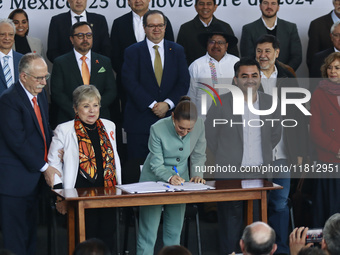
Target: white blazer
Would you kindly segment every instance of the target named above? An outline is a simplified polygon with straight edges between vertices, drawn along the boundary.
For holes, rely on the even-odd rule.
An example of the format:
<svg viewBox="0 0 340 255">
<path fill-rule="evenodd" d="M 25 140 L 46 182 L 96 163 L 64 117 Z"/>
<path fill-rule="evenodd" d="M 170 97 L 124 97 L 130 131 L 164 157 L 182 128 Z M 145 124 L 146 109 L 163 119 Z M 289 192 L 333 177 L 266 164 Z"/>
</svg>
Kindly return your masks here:
<svg viewBox="0 0 340 255">
<path fill-rule="evenodd" d="M 79 169 L 79 150 L 78 141 L 74 127 L 74 120 L 59 124 L 54 131 L 54 136 L 53 136 L 48 155 L 48 163 L 52 166 L 59 170 L 62 174 L 61 178 L 55 174 L 54 185 L 62 183 L 64 189 L 70 189 L 75 187 L 75 185 Z M 110 121 L 105 119 L 101 119 L 104 125 L 109 137 L 111 143 L 113 148 L 116 170 L 116 175 L 118 184 L 121 184 L 121 166 L 116 144 L 115 124 Z M 63 159 L 64 163 L 61 162 L 58 156 L 58 149 L 64 149 L 64 154 Z"/>
</svg>

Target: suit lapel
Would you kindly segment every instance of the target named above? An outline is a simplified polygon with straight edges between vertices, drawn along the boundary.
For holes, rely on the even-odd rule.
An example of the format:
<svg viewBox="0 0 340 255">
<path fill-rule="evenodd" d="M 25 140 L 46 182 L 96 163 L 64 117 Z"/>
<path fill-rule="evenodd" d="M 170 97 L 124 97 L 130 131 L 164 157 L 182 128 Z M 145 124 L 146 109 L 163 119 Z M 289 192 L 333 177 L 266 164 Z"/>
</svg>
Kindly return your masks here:
<svg viewBox="0 0 340 255">
<path fill-rule="evenodd" d="M 97 54 L 96 54 L 91 51 L 91 69 L 90 76 L 91 74 L 90 79 L 90 84 L 93 84 L 93 81 L 95 81 L 101 66 L 97 56 Z"/>
<path fill-rule="evenodd" d="M 6 88 L 7 90 L 7 86 L 6 83 L 7 85 L 5 78 L 2 65 L 0 60 L 0 79 L 2 80 L 1 84 L 3 84 L 4 91 Z M 1 88 L 0 90 L 1 91 Z M 1 92 L 0 93 L 1 95 Z"/>
<path fill-rule="evenodd" d="M 36 127 L 41 135 L 42 137 L 42 135 L 38 121 L 32 105 L 32 104 L 29 99 L 26 93 L 19 82 L 18 82 L 13 85 L 15 87 L 18 92 L 18 93 L 22 100 L 21 101 L 25 106 L 28 110 L 30 114 L 32 117 L 34 123 Z M 38 103 L 39 105 L 39 102 Z"/>
<path fill-rule="evenodd" d="M 145 60 L 145 63 L 146 71 L 150 74 L 151 78 L 152 76 L 154 81 L 153 83 L 157 85 L 157 81 L 155 76 L 152 64 L 152 62 L 149 50 L 147 45 L 146 38 L 141 44 L 140 50 L 141 58 Z"/>
<path fill-rule="evenodd" d="M 161 85 L 164 79 L 165 81 L 166 77 L 169 77 L 169 74 L 167 73 L 171 72 L 172 68 L 168 68 L 172 66 L 173 66 L 174 63 L 172 63 L 173 59 L 173 50 L 169 45 L 168 41 L 166 40 L 164 40 L 164 64 L 163 69 L 162 80 Z"/>
<path fill-rule="evenodd" d="M 128 19 L 126 21 L 126 28 L 128 28 L 124 31 L 126 31 L 127 39 L 127 40 L 131 42 L 131 44 L 135 43 L 137 42 L 134 31 L 133 24 L 133 16 L 132 12 L 133 11 L 129 12 Z"/>
<path fill-rule="evenodd" d="M 68 60 L 67 62 L 69 66 L 70 70 L 70 74 L 73 74 L 75 78 L 76 77 L 78 84 L 83 84 L 83 82 L 80 69 L 79 68 L 77 60 L 73 50 L 72 51 L 68 56 L 67 55 Z"/>
<path fill-rule="evenodd" d="M 19 77 L 19 73 L 18 68 L 20 58 L 17 53 L 13 51 L 13 56 L 14 72 L 14 82 L 18 81 Z"/>
</svg>

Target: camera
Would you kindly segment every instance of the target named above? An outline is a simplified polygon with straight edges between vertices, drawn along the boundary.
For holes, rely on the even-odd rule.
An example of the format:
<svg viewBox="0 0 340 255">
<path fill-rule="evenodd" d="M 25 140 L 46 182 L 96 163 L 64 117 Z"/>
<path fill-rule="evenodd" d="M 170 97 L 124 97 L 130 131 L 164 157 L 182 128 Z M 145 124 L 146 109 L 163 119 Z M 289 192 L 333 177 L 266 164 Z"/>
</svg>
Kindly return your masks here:
<svg viewBox="0 0 340 255">
<path fill-rule="evenodd" d="M 323 238 L 323 236 L 322 229 L 309 229 L 307 232 L 306 239 L 306 243 L 313 243 L 317 244 L 321 242 Z"/>
</svg>

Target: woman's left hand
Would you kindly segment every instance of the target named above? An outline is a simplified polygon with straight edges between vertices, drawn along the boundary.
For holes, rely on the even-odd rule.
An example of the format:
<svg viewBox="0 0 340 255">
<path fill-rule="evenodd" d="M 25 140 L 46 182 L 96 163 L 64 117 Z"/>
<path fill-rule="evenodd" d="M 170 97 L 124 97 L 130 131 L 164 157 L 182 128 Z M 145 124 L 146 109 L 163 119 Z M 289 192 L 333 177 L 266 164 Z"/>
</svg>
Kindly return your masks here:
<svg viewBox="0 0 340 255">
<path fill-rule="evenodd" d="M 202 178 L 198 176 L 194 176 L 196 177 L 192 177 L 190 180 L 190 182 L 198 183 L 202 183 L 205 184 L 206 182 L 207 181 Z"/>
</svg>

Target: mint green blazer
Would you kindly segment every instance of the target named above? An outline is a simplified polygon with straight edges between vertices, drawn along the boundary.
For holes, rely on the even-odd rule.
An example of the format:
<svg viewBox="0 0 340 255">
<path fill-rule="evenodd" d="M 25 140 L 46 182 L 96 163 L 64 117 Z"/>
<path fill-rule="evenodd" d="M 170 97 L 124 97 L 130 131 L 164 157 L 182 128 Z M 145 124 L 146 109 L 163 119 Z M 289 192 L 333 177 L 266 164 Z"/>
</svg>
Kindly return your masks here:
<svg viewBox="0 0 340 255">
<path fill-rule="evenodd" d="M 172 175 L 176 174 L 172 167 L 176 166 L 181 177 L 187 181 L 192 177 L 197 176 L 203 177 L 203 173 L 195 170 L 204 165 L 206 158 L 206 148 L 205 129 L 203 120 L 199 118 L 197 120 L 192 131 L 186 135 L 182 140 L 176 132 L 171 116 L 160 120 L 151 126 L 150 131 L 150 135 L 148 145 L 150 151 L 144 164 L 140 178 L 140 182 L 149 181 L 163 181 L 167 182 Z M 188 161 L 190 155 L 190 176 L 188 169 Z"/>
</svg>

